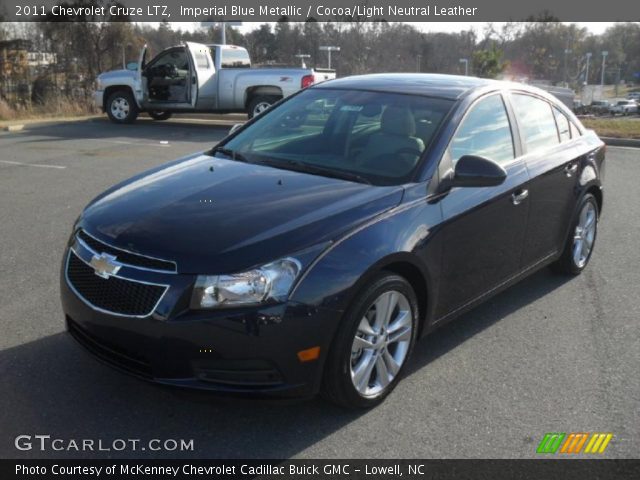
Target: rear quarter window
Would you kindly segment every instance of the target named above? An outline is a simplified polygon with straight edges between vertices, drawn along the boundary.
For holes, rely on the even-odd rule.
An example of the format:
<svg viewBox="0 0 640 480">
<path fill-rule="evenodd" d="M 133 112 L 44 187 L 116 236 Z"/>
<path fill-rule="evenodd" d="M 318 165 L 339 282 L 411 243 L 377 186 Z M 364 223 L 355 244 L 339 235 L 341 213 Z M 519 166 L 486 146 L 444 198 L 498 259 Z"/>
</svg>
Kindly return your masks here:
<svg viewBox="0 0 640 480">
<path fill-rule="evenodd" d="M 566 115 L 562 113 L 559 109 L 553 107 L 553 112 L 555 116 L 556 120 L 557 127 L 561 142 L 566 142 L 572 138 L 571 131 L 570 123 Z"/>
</svg>

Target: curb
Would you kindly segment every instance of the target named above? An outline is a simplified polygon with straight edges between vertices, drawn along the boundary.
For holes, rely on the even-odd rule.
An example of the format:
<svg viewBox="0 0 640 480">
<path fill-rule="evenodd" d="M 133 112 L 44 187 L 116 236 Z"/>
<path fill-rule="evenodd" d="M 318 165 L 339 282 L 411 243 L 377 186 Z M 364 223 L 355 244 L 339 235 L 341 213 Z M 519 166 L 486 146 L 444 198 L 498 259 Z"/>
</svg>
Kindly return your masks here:
<svg viewBox="0 0 640 480">
<path fill-rule="evenodd" d="M 600 137 L 601 139 L 606 145 L 611 146 L 627 147 L 640 148 L 640 139 L 615 138 L 613 137 Z"/>
</svg>

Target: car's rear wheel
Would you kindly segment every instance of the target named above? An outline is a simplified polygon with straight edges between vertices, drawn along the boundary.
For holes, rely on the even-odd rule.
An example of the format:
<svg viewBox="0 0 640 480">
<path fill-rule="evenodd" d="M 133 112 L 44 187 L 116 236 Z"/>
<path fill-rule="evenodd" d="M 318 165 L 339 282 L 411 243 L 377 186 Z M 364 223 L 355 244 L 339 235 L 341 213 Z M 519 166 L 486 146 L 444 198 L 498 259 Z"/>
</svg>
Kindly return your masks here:
<svg viewBox="0 0 640 480">
<path fill-rule="evenodd" d="M 555 272 L 576 275 L 582 272 L 590 260 L 596 240 L 598 220 L 599 216 L 598 211 L 598 204 L 595 198 L 592 194 L 588 194 L 583 197 L 576 217 L 573 221 L 571 232 L 568 238 L 561 256 L 552 266 Z"/>
<path fill-rule="evenodd" d="M 160 121 L 168 120 L 172 116 L 172 112 L 156 111 L 149 111 L 148 114 L 153 120 Z"/>
<path fill-rule="evenodd" d="M 133 96 L 129 91 L 123 90 L 119 90 L 109 96 L 106 103 L 106 111 L 110 120 L 115 123 L 125 124 L 134 122 L 138 116 L 139 110 Z"/>
<path fill-rule="evenodd" d="M 398 382 L 415 343 L 418 321 L 418 308 L 415 294 L 411 286 L 403 277 L 390 273 L 383 273 L 375 278 L 373 282 L 358 295 L 342 322 L 328 357 L 323 379 L 323 393 L 329 400 L 344 406 L 358 408 L 368 408 L 377 405 L 391 392 Z"/>
<path fill-rule="evenodd" d="M 252 118 L 264 112 L 274 104 L 280 100 L 280 98 L 276 96 L 260 95 L 252 98 L 248 105 L 248 118 Z"/>
</svg>

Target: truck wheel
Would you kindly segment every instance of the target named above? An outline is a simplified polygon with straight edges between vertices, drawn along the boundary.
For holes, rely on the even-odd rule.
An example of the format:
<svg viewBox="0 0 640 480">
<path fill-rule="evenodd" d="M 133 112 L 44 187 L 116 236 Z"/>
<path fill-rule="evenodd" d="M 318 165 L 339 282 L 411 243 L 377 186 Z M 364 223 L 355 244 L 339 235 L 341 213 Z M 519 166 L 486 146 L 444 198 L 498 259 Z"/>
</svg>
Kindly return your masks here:
<svg viewBox="0 0 640 480">
<path fill-rule="evenodd" d="M 155 111 L 149 111 L 148 114 L 153 120 L 162 121 L 167 120 L 171 118 L 172 114 L 171 112 Z"/>
<path fill-rule="evenodd" d="M 249 103 L 247 111 L 249 119 L 253 118 L 266 110 L 270 107 L 275 103 L 280 100 L 280 97 L 274 96 L 266 96 L 260 95 L 252 98 Z"/>
<path fill-rule="evenodd" d="M 138 116 L 139 110 L 133 96 L 129 91 L 123 90 L 119 90 L 110 95 L 107 100 L 106 107 L 106 111 L 109 118 L 112 122 L 120 124 L 126 124 L 133 123 Z"/>
</svg>

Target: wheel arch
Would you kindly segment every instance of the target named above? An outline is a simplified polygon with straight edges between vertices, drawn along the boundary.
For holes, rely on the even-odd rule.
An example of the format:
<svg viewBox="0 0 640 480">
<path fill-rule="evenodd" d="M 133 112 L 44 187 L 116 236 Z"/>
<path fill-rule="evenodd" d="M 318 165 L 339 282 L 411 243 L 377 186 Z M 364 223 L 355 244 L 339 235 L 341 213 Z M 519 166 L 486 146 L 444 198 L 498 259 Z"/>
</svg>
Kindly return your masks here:
<svg viewBox="0 0 640 480">
<path fill-rule="evenodd" d="M 276 86 L 270 85 L 259 85 L 247 88 L 245 92 L 245 96 L 244 100 L 245 108 L 247 108 L 252 99 L 257 96 L 276 96 L 282 98 L 285 96 L 281 88 Z"/>
<path fill-rule="evenodd" d="M 595 197 L 598 207 L 598 215 L 600 215 L 602 211 L 603 205 L 603 195 L 602 190 L 600 186 L 595 184 L 593 184 L 585 190 L 584 194 L 591 194 Z"/>
<path fill-rule="evenodd" d="M 432 304 L 429 300 L 435 297 L 432 289 L 434 284 L 431 280 L 431 275 L 413 253 L 404 251 L 389 254 L 370 265 L 355 263 L 350 267 L 353 280 L 349 286 L 332 296 L 333 309 L 342 312 L 346 312 L 354 302 L 356 298 L 371 282 L 377 276 L 385 272 L 395 274 L 407 280 L 413 289 L 418 303 L 419 329 L 420 336 L 428 324 L 428 320 L 431 316 Z M 300 296 L 295 300 L 301 300 Z M 303 298 L 307 295 L 302 293 Z"/>
<path fill-rule="evenodd" d="M 107 102 L 110 96 L 114 93 L 118 91 L 128 91 L 132 96 L 137 106 L 141 110 L 141 106 L 131 86 L 127 85 L 113 85 L 105 88 L 103 96 L 103 106 L 102 104 L 103 111 L 107 111 Z"/>
<path fill-rule="evenodd" d="M 427 308 L 429 304 L 429 295 L 427 279 L 424 273 L 415 264 L 405 260 L 394 260 L 389 263 L 384 265 L 379 271 L 386 271 L 391 272 L 402 277 L 409 282 L 415 294 L 418 303 L 419 325 L 418 336 L 422 335 L 426 323 L 427 313 Z"/>
</svg>

